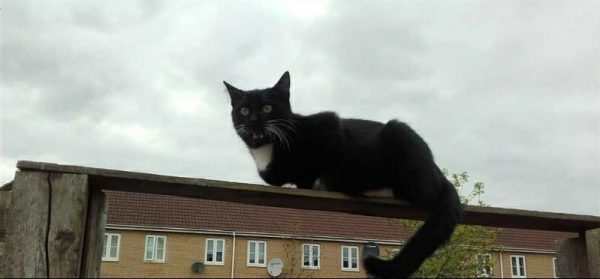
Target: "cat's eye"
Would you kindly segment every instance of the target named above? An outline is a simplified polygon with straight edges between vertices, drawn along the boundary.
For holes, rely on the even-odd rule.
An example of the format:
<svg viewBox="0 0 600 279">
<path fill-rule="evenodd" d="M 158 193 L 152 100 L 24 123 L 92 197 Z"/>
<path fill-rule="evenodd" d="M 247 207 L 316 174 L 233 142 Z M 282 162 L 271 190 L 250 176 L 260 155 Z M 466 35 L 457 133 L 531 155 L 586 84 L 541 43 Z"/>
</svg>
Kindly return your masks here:
<svg viewBox="0 0 600 279">
<path fill-rule="evenodd" d="M 270 113 L 272 110 L 272 106 L 270 105 L 264 105 L 262 109 L 264 113 Z"/>
<path fill-rule="evenodd" d="M 245 116 L 249 115 L 249 109 L 245 107 L 241 108 L 240 111 L 241 115 Z"/>
</svg>

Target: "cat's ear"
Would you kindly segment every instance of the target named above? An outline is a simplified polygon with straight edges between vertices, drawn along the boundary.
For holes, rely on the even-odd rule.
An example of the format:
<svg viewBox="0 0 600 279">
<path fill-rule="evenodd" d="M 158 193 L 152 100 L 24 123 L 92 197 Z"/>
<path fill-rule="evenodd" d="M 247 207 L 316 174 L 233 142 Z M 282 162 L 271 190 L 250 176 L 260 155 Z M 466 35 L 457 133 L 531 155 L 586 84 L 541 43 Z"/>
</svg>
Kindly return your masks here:
<svg viewBox="0 0 600 279">
<path fill-rule="evenodd" d="M 289 95 L 290 83 L 290 76 L 288 71 L 286 71 L 275 85 L 273 88 L 281 92 L 287 92 Z"/>
<path fill-rule="evenodd" d="M 224 84 L 229 94 L 231 101 L 231 105 L 234 106 L 234 105 L 244 99 L 245 93 L 244 91 L 237 88 L 231 85 L 225 81 L 223 81 Z"/>
</svg>

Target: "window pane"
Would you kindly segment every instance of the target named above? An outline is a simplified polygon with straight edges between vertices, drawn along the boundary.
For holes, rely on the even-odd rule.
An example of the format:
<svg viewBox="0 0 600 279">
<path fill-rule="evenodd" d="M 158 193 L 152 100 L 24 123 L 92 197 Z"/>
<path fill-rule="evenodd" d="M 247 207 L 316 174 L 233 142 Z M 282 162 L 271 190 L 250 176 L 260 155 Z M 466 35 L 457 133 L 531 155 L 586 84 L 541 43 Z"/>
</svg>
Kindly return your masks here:
<svg viewBox="0 0 600 279">
<path fill-rule="evenodd" d="M 157 249 L 164 249 L 164 237 L 157 237 Z"/>
<path fill-rule="evenodd" d="M 223 241 L 221 240 L 219 240 L 215 243 L 217 243 L 217 246 L 216 251 L 219 252 L 223 252 Z"/>
<path fill-rule="evenodd" d="M 117 235 L 112 235 L 109 248 L 109 256 L 112 258 L 116 258 L 117 256 L 118 240 L 119 236 Z"/>
<path fill-rule="evenodd" d="M 351 258 L 352 268 L 357 268 L 358 250 L 357 248 L 352 248 L 351 251 Z"/>
<path fill-rule="evenodd" d="M 156 254 L 155 259 L 159 260 L 163 260 L 164 258 L 164 250 L 165 246 L 164 241 L 165 241 L 164 237 L 157 237 L 157 243 Z"/>
<path fill-rule="evenodd" d="M 303 245 L 303 264 L 304 266 L 308 266 L 310 265 L 309 254 L 309 246 L 307 245 Z"/>
<path fill-rule="evenodd" d="M 110 251 L 109 253 L 111 258 L 116 258 L 117 256 L 117 247 L 112 247 L 111 245 Z"/>
<path fill-rule="evenodd" d="M 261 243 L 263 242 L 259 243 L 258 244 L 258 256 L 257 254 L 258 259 L 258 263 L 260 264 L 264 264 L 265 262 L 265 243 Z"/>
<path fill-rule="evenodd" d="M 344 268 L 348 268 L 349 266 L 349 252 L 347 247 L 344 247 L 342 250 L 342 267 Z"/>
<path fill-rule="evenodd" d="M 105 233 L 103 243 L 103 252 L 102 257 L 106 257 L 107 252 L 106 254 L 107 243 L 108 237 Z"/>
<path fill-rule="evenodd" d="M 315 245 L 311 248 L 313 248 L 312 259 L 313 266 L 315 267 L 319 266 L 319 246 Z"/>
<path fill-rule="evenodd" d="M 253 254 L 255 253 L 255 249 L 256 243 L 252 242 L 248 245 L 250 245 L 249 248 L 250 253 Z"/>
<path fill-rule="evenodd" d="M 256 243 L 254 242 L 250 242 L 249 245 L 249 263 L 253 263 L 252 264 L 256 263 L 255 257 L 256 255 L 255 250 L 256 252 Z"/>
<path fill-rule="evenodd" d="M 217 240 L 216 243 L 217 247 L 216 248 L 216 262 L 223 262 L 223 244 L 224 244 L 222 240 Z"/>
<path fill-rule="evenodd" d="M 119 236 L 117 235 L 112 235 L 111 240 L 112 238 L 111 243 L 111 247 L 117 247 L 118 239 Z"/>
<path fill-rule="evenodd" d="M 147 237 L 146 244 L 146 254 L 145 259 L 147 259 L 152 260 L 154 257 L 154 237 Z"/>
<path fill-rule="evenodd" d="M 164 258 L 164 250 L 162 249 L 157 249 L 156 252 L 156 258 L 154 259 L 159 260 L 163 260 Z"/>
<path fill-rule="evenodd" d="M 213 255 L 214 245 L 214 241 L 212 240 L 207 240 L 207 251 L 206 260 L 210 262 L 214 261 Z"/>
</svg>

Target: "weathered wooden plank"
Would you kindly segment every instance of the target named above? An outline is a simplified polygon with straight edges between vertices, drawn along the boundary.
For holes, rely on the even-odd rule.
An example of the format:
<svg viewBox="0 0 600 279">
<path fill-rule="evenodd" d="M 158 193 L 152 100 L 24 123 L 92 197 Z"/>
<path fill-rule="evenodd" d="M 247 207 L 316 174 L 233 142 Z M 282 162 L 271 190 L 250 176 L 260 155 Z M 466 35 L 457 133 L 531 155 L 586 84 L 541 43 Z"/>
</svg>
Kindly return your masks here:
<svg viewBox="0 0 600 279">
<path fill-rule="evenodd" d="M 107 201 L 105 197 L 105 194 L 98 189 L 93 189 L 92 192 L 89 205 L 84 250 L 84 256 L 81 271 L 81 276 L 85 278 L 96 278 L 100 277 L 101 260 L 104 234 L 107 215 Z"/>
<path fill-rule="evenodd" d="M 595 278 L 600 278 L 600 228 L 598 229 L 588 230 L 585 235 L 588 260 L 588 265 L 589 273 L 590 277 Z"/>
<path fill-rule="evenodd" d="M 586 242 L 584 237 L 577 237 L 560 241 L 557 247 L 557 274 L 559 278 L 585 278 L 589 277 Z"/>
<path fill-rule="evenodd" d="M 50 201 L 50 187 L 48 181 L 48 173 L 44 172 L 26 171 L 22 171 L 16 173 L 11 194 L 11 205 L 7 213 L 9 217 L 6 221 L 7 226 L 6 243 L 6 253 L 11 256 L 6 257 L 6 266 L 5 277 L 47 277 L 48 272 L 47 259 L 47 244 L 48 220 Z"/>
<path fill-rule="evenodd" d="M 49 276 L 55 278 L 67 278 L 79 277 L 83 250 L 83 241 L 87 216 L 88 200 L 88 191 L 87 174 L 50 173 L 49 181 L 51 188 L 51 207 L 50 224 L 48 236 L 48 252 Z"/>
<path fill-rule="evenodd" d="M 265 186 L 212 180 L 178 177 L 95 168 L 26 161 L 19 161 L 17 165 L 21 170 L 44 170 L 56 172 L 89 174 L 91 184 L 109 190 L 171 195 L 210 199 L 260 205 L 342 212 L 372 216 L 411 219 L 421 219 L 425 216 L 423 212 L 404 202 L 392 199 L 380 198 L 364 198 L 352 197 L 339 193 Z M 600 228 L 600 217 L 594 216 L 556 213 L 488 207 L 466 206 L 463 224 L 513 228 L 577 232 L 584 232 L 590 229 Z"/>
</svg>

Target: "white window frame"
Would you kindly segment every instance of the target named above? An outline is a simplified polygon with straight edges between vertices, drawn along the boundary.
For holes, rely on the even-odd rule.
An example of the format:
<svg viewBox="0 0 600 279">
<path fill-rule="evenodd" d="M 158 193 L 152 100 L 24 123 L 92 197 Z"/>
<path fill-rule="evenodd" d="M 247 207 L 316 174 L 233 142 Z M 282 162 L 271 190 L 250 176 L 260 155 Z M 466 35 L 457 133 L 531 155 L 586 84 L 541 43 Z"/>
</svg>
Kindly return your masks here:
<svg viewBox="0 0 600 279">
<path fill-rule="evenodd" d="M 525 256 L 517 255 L 511 255 L 510 258 L 511 274 L 511 278 L 527 278 L 526 263 Z M 520 269 L 519 268 L 519 260 L 517 259 L 521 258 L 523 259 L 523 270 L 524 274 L 522 275 L 515 275 L 513 272 L 513 258 L 515 258 L 517 260 L 515 261 L 517 264 L 517 273 Z"/>
<path fill-rule="evenodd" d="M 557 264 L 557 258 L 555 257 L 552 258 L 553 266 L 553 278 L 558 278 L 557 273 L 557 268 L 556 270 Z"/>
<path fill-rule="evenodd" d="M 121 234 L 111 233 L 105 233 L 105 236 L 108 241 L 108 243 L 103 243 L 103 252 L 102 261 L 119 261 L 120 245 Z M 116 257 L 111 257 L 110 255 L 110 251 L 112 242 L 112 238 L 113 236 L 117 236 L 116 255 Z"/>
<path fill-rule="evenodd" d="M 256 267 L 266 267 L 267 257 L 267 241 L 248 240 L 247 245 L 247 266 Z M 264 248 L 263 263 L 259 263 L 259 259 L 258 255 L 259 247 L 260 244 L 264 244 Z M 255 255 L 254 259 L 255 261 L 254 263 L 250 263 L 250 258 L 251 260 L 250 253 L 250 248 L 251 244 L 255 244 Z"/>
<path fill-rule="evenodd" d="M 492 259 L 491 254 L 487 253 L 485 254 L 477 254 L 476 257 L 477 266 L 476 277 L 479 278 L 489 278 L 493 277 L 493 272 Z M 488 263 L 490 268 L 490 274 L 482 273 L 483 270 L 478 267 L 480 267 L 479 258 L 481 256 L 487 256 L 489 260 Z"/>
<path fill-rule="evenodd" d="M 205 241 L 204 265 L 224 265 L 225 263 L 226 255 L 225 257 L 226 248 L 226 244 L 225 239 L 213 238 L 207 238 Z M 223 243 L 222 259 L 221 261 L 217 261 L 217 242 L 220 241 Z M 212 261 L 208 261 L 208 243 L 209 241 L 213 241 L 213 259 Z"/>
<path fill-rule="evenodd" d="M 301 264 L 302 268 L 307 269 L 320 269 L 320 265 L 321 261 L 320 258 L 321 252 L 321 248 L 319 244 L 314 244 L 304 243 L 306 244 L 302 244 L 301 255 Z M 309 264 L 308 266 L 304 265 L 304 249 L 305 245 L 309 247 Z M 318 265 L 316 266 L 313 265 L 314 253 L 313 247 L 317 247 L 318 251 L 317 255 Z"/>
<path fill-rule="evenodd" d="M 163 263 L 164 263 L 166 258 L 167 244 L 167 240 L 166 236 L 160 235 L 146 235 L 145 242 L 144 257 L 144 261 L 150 262 Z M 158 247 L 157 248 L 158 240 L 162 238 L 163 240 L 163 250 L 162 259 L 158 259 L 156 258 Z M 152 253 L 152 257 L 150 258 L 147 257 L 148 245 L 148 239 L 150 238 L 154 238 L 153 242 Z"/>
<path fill-rule="evenodd" d="M 359 250 L 357 246 L 341 246 L 340 262 L 342 271 L 349 271 L 358 272 L 359 270 L 360 263 L 359 258 L 360 260 Z M 357 264 L 356 268 L 351 268 L 352 262 L 352 254 L 351 252 L 354 248 L 356 251 L 356 264 Z M 348 267 L 344 267 L 344 249 L 348 249 L 348 262 L 349 266 Z"/>
</svg>

